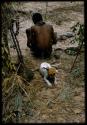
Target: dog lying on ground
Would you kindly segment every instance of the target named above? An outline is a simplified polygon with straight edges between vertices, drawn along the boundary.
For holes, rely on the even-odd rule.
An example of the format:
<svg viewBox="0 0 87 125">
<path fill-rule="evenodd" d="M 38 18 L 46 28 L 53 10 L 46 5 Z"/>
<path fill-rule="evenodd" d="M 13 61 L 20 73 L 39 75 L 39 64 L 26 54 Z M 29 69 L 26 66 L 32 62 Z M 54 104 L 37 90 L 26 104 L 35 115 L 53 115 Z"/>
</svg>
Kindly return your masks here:
<svg viewBox="0 0 87 125">
<path fill-rule="evenodd" d="M 49 63 L 45 62 L 43 62 L 42 64 L 41 62 L 40 68 L 40 72 L 43 77 L 45 82 L 46 82 L 49 87 L 52 87 L 52 85 L 56 85 L 57 83 L 56 76 L 55 76 L 57 72 L 56 68 L 52 67 Z"/>
</svg>

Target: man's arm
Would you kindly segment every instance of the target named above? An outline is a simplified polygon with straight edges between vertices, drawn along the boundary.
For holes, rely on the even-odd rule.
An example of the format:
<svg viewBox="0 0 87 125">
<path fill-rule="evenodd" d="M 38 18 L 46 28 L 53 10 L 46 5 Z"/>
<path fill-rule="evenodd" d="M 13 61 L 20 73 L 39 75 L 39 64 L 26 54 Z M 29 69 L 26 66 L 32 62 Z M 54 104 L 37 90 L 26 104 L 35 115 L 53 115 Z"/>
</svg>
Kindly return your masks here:
<svg viewBox="0 0 87 125">
<path fill-rule="evenodd" d="M 31 29 L 29 28 L 30 29 L 26 29 L 27 41 L 27 46 L 30 47 L 31 45 Z"/>
<path fill-rule="evenodd" d="M 56 44 L 57 42 L 57 37 L 55 32 L 54 31 L 53 27 L 51 27 L 51 31 L 52 35 L 51 33 L 52 37 L 52 44 Z"/>
</svg>

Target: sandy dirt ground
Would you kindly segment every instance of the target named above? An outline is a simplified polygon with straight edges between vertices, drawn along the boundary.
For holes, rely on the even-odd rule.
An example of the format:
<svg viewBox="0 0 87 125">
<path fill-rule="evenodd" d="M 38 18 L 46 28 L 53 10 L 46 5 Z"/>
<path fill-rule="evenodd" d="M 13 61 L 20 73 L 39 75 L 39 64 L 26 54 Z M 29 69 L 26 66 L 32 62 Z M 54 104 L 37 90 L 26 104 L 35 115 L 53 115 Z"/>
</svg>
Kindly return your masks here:
<svg viewBox="0 0 87 125">
<path fill-rule="evenodd" d="M 59 35 L 67 32 L 71 31 L 70 27 L 71 27 L 79 21 L 79 22 L 84 23 L 84 9 L 83 7 L 81 11 L 80 9 L 80 13 L 79 11 L 74 12 L 72 7 L 80 4 L 80 5 L 84 6 L 83 2 L 71 2 L 73 3 L 69 2 L 48 2 L 47 11 L 47 13 L 50 11 L 54 11 L 59 8 L 70 7 L 71 7 L 72 11 L 68 12 L 68 18 L 73 19 L 70 21 L 65 21 L 61 24 L 63 25 L 56 25 L 55 22 L 50 21 L 44 18 L 44 22 L 45 21 L 50 24 L 53 25 L 54 31 L 58 33 Z M 31 27 L 33 24 L 31 17 L 30 15 L 27 19 L 23 17 L 20 17 L 20 29 L 18 37 L 19 42 L 21 50 L 22 50 L 22 54 L 25 54 L 27 49 L 29 50 L 27 46 L 26 45 L 27 41 L 26 32 L 25 34 L 26 29 Z M 16 9 L 24 12 L 28 12 L 32 11 L 33 12 L 37 12 L 41 11 L 42 15 L 44 13 L 46 13 L 46 2 L 29 2 L 25 3 L 25 2 L 21 4 L 19 8 Z M 68 46 L 77 46 L 77 44 L 72 45 L 69 41 L 64 41 L 64 44 L 60 42 L 57 42 L 56 46 L 58 46 L 60 48 L 66 48 L 68 43 Z M 67 13 L 66 11 L 64 12 L 65 11 L 61 12 L 61 17 L 64 13 L 67 18 Z M 49 14 L 45 14 L 47 15 Z"/>
<path fill-rule="evenodd" d="M 69 123 L 77 122 L 75 123 L 83 122 L 85 121 L 84 106 L 84 85 L 83 87 L 73 88 L 69 81 L 67 82 L 66 80 L 69 75 L 68 71 L 71 66 L 71 64 L 66 65 L 66 69 L 63 68 L 64 60 L 62 60 L 62 58 L 64 59 L 65 54 L 61 54 L 59 59 L 54 59 L 56 58 L 52 57 L 49 59 L 38 59 L 32 56 L 31 52 L 27 46 L 27 39 L 26 35 L 25 30 L 33 25 L 33 23 L 30 16 L 26 18 L 22 16 L 20 16 L 20 28 L 19 33 L 17 37 L 18 38 L 21 50 L 24 57 L 25 63 L 29 68 L 34 69 L 39 67 L 41 63 L 45 61 L 51 63 L 56 60 L 56 64 L 60 63 L 62 64 L 57 67 L 58 71 L 57 75 L 57 82 L 58 82 L 57 86 L 52 88 L 52 89 L 47 87 L 44 82 L 39 72 L 35 72 L 35 74 L 34 78 L 31 82 L 31 86 L 28 86 L 29 92 L 33 106 L 29 105 L 30 104 L 25 104 L 26 109 L 23 110 L 24 114 L 20 122 L 29 123 L 51 123 Z M 59 33 L 57 34 L 62 34 L 66 32 L 71 31 L 70 27 L 72 27 L 75 23 L 79 21 L 79 22 L 84 23 L 84 6 L 83 2 L 48 2 L 47 10 L 47 14 L 50 12 L 55 13 L 55 10 L 60 8 L 67 8 L 71 7 L 71 9 L 66 12 L 66 9 L 63 11 L 61 11 L 61 15 L 65 14 L 66 17 L 70 19 L 70 21 L 63 21 L 61 25 L 57 25 L 56 23 L 49 20 L 44 19 L 46 22 L 52 24 L 55 32 Z M 46 2 L 24 2 L 18 9 L 24 11 L 30 12 L 31 11 L 38 11 L 42 13 L 46 13 Z M 66 40 L 61 41 L 63 42 L 58 41 L 54 48 L 57 47 L 64 49 L 70 46 L 77 46 L 77 44 L 71 44 L 70 42 L 71 38 Z M 11 52 L 12 56 L 16 55 L 16 51 L 12 48 L 11 47 Z M 76 5 L 80 8 L 82 8 L 79 10 L 74 10 L 74 7 L 76 7 Z M 71 62 L 76 57 L 68 57 L 71 58 Z M 67 54 L 65 60 L 68 59 Z M 26 96 L 24 100 L 27 100 Z M 26 114 L 25 111 L 25 110 L 26 110 Z"/>
</svg>

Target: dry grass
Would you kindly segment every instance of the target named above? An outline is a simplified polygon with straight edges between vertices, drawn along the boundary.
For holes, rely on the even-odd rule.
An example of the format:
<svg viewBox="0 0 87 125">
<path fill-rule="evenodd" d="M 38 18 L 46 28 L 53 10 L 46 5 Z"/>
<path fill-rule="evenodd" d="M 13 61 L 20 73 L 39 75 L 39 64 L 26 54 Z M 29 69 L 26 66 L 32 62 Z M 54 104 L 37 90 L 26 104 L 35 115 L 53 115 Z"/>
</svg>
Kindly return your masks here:
<svg viewBox="0 0 87 125">
<path fill-rule="evenodd" d="M 59 67 L 57 76 L 58 78 L 58 83 L 56 87 L 54 87 L 51 89 L 46 86 L 42 78 L 39 73 L 40 72 L 35 72 L 35 77 L 32 81 L 30 86 L 28 86 L 29 92 L 32 102 L 32 107 L 28 102 L 28 109 L 25 111 L 28 112 L 29 118 L 25 112 L 25 117 L 23 117 L 23 121 L 21 118 L 21 122 L 25 122 L 34 123 L 32 122 L 39 123 L 55 123 L 53 122 L 60 123 L 67 123 L 78 122 L 82 122 L 82 124 L 85 120 L 85 116 L 84 112 L 85 108 L 84 97 L 85 97 L 84 92 L 84 64 L 81 62 L 84 62 L 84 54 L 82 53 L 78 58 L 72 73 L 69 73 L 69 70 L 72 65 L 72 60 L 74 61 L 75 56 L 70 56 L 63 53 L 60 59 L 62 65 Z M 78 73 L 74 78 L 73 74 L 74 70 L 78 68 L 80 66 L 81 68 Z M 27 105 L 27 103 L 24 104 Z M 68 67 L 67 65 L 68 63 Z M 74 74 L 75 76 L 75 73 Z M 79 74 L 81 75 L 78 75 Z"/>
<path fill-rule="evenodd" d="M 46 59 L 39 59 L 35 58 L 29 53 L 24 56 L 24 59 L 26 67 L 33 69 L 39 68 L 40 64 L 41 63 L 45 61 L 51 63 L 55 60 L 55 63 L 61 63 L 61 65 L 57 67 L 58 71 L 56 75 L 58 84 L 57 85 L 57 86 L 52 88 L 48 88 L 45 83 L 39 72 L 40 71 L 35 71 L 34 74 L 34 79 L 29 83 L 27 83 L 26 79 L 21 78 L 20 76 L 16 75 L 16 81 L 14 85 L 21 85 L 20 87 L 20 91 L 22 95 L 22 103 L 21 116 L 19 122 L 22 123 L 72 123 L 84 123 L 85 121 L 85 92 L 84 87 L 85 89 L 84 72 L 84 52 L 80 54 L 71 73 L 69 72 L 71 68 L 73 62 L 75 58 L 75 56 L 71 56 L 66 54 L 62 52 L 59 59 L 55 59 L 53 56 L 49 59 L 45 60 Z M 5 99 L 8 94 L 10 94 L 7 102 L 3 102 L 6 104 L 6 110 L 5 114 L 3 116 L 3 121 L 7 123 L 8 122 L 12 122 L 14 123 L 16 119 L 15 113 L 13 112 L 15 107 L 14 103 L 15 101 L 14 96 L 15 98 L 15 91 L 11 94 L 10 93 L 10 89 L 9 89 L 12 85 L 14 75 L 7 79 L 6 78 L 2 85 L 3 89 L 3 100 L 5 94 Z M 82 11 L 82 7 L 80 5 L 79 7 L 75 6 L 71 7 L 72 6 L 65 8 L 54 9 L 54 11 L 50 13 L 49 11 L 48 16 L 48 18 L 59 25 L 66 21 L 71 21 L 72 19 L 71 17 L 67 16 L 69 10 L 69 13 L 73 11 L 77 11 L 77 13 Z"/>
</svg>

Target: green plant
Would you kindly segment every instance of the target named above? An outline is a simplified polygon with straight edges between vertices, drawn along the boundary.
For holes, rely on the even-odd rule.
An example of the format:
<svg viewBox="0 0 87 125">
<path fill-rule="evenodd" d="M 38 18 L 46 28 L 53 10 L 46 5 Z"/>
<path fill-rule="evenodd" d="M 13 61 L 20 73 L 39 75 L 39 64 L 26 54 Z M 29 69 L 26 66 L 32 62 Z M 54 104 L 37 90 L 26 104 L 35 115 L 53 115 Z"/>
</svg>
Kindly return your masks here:
<svg viewBox="0 0 87 125">
<path fill-rule="evenodd" d="M 65 48 L 64 52 L 69 55 L 73 55 L 73 56 L 77 54 L 78 50 L 78 47 L 70 47 L 66 49 Z"/>
<path fill-rule="evenodd" d="M 71 28 L 75 35 L 74 40 L 73 38 L 73 43 L 77 42 L 79 46 L 82 44 L 82 41 L 84 45 L 84 24 L 82 24 L 78 22 L 73 26 Z"/>
<path fill-rule="evenodd" d="M 78 43 L 78 47 L 70 47 L 66 49 L 65 48 L 65 53 L 69 54 L 70 55 L 76 55 L 79 50 L 79 47 L 83 45 L 84 45 L 84 25 L 79 23 L 78 21 L 74 26 L 71 27 L 71 28 L 75 35 L 74 40 L 73 38 L 72 43 L 76 43 L 77 42 Z"/>
<path fill-rule="evenodd" d="M 14 64 L 12 64 L 10 56 L 10 52 L 8 44 L 9 41 L 8 36 L 8 32 L 10 25 L 12 17 L 13 19 L 14 17 L 12 10 L 11 12 L 12 7 L 12 3 L 10 2 L 8 3 L 4 2 L 6 3 L 2 3 L 1 6 L 1 20 L 2 26 L 1 24 L 2 28 L 1 26 L 2 35 L 1 33 L 2 37 L 1 42 L 1 51 L 2 57 L 1 55 L 2 63 L 2 79 L 3 79 L 8 76 L 9 73 L 13 70 L 15 70 Z"/>
</svg>

